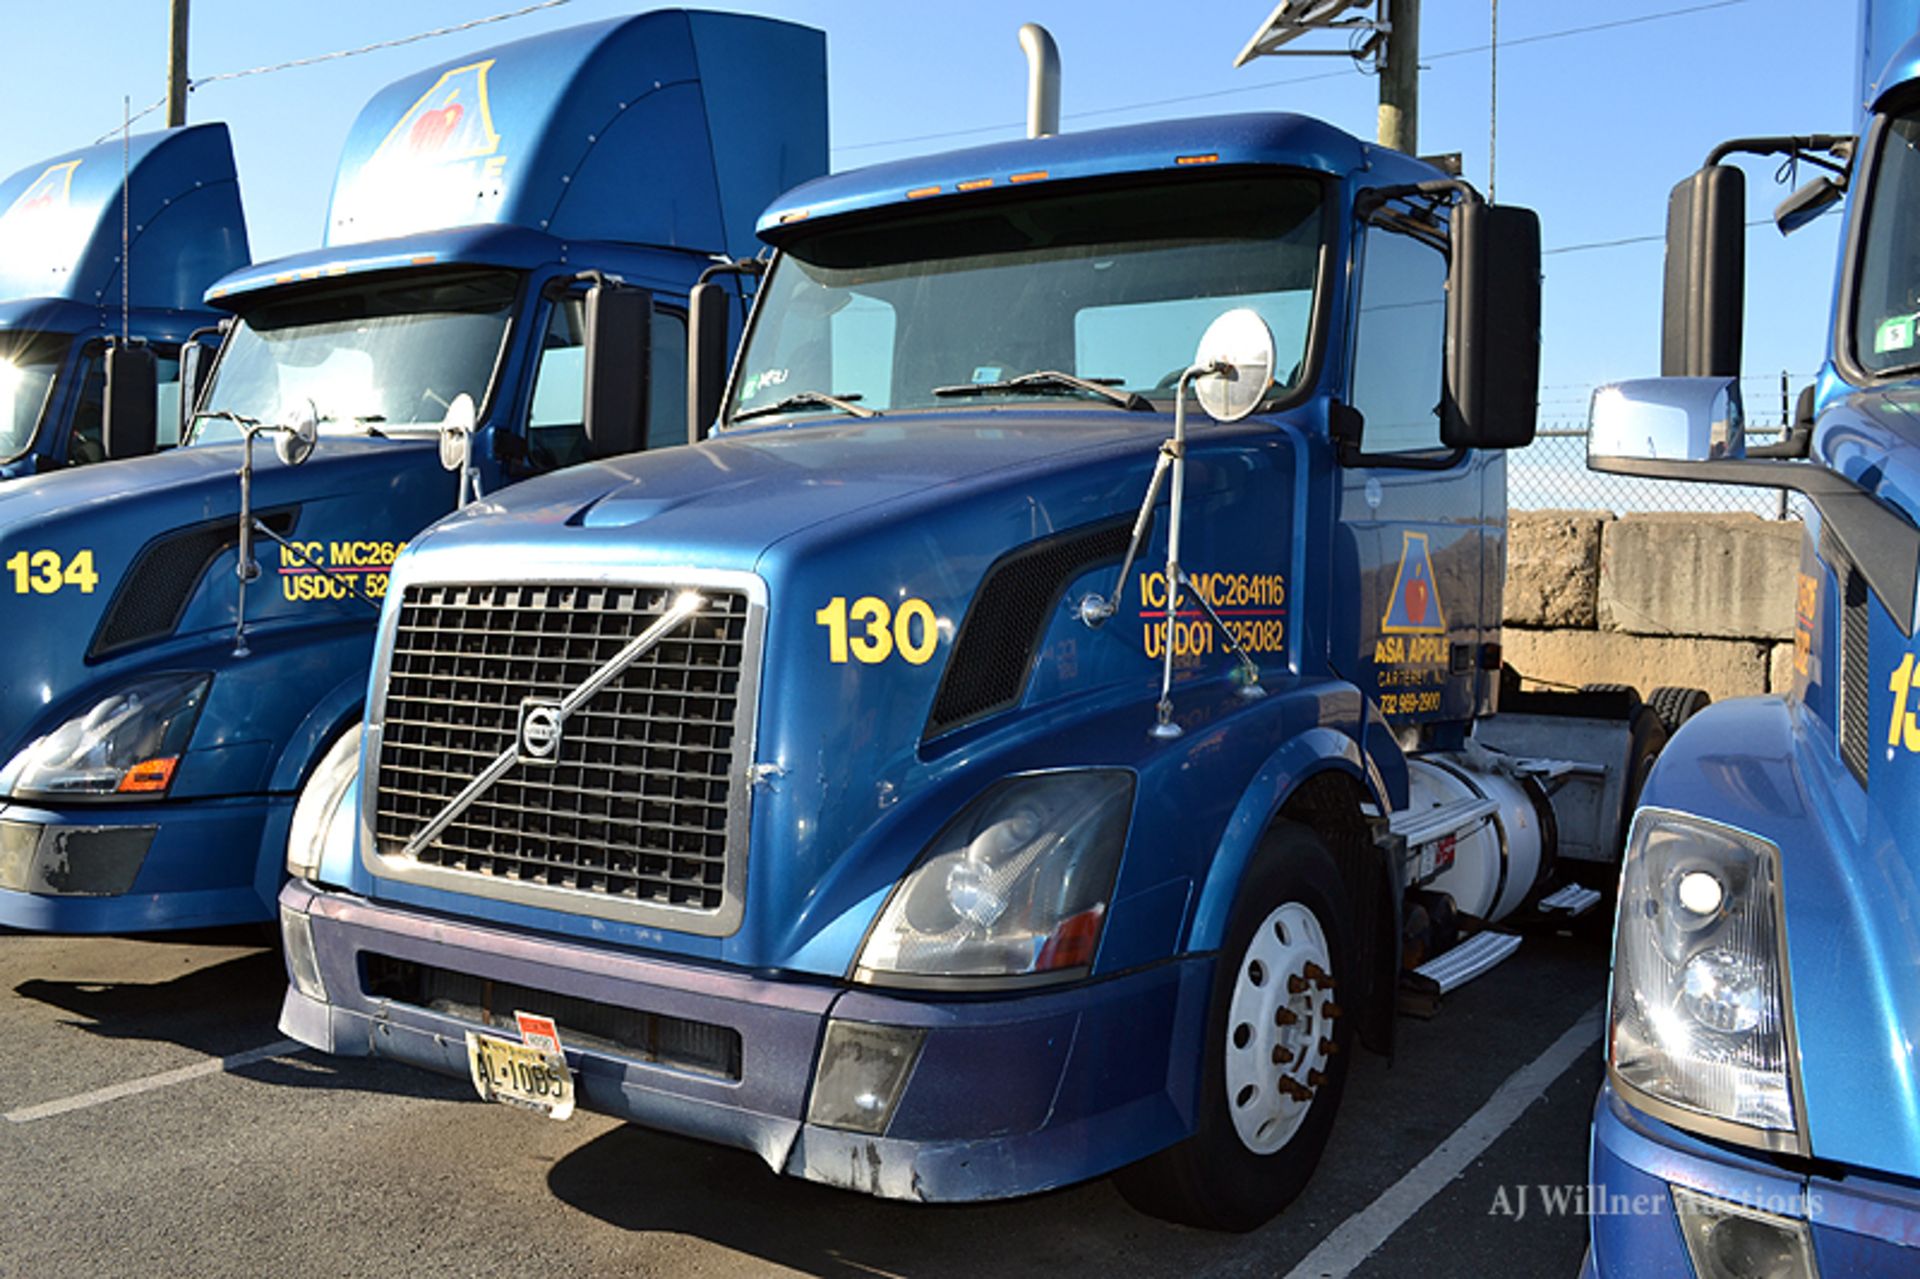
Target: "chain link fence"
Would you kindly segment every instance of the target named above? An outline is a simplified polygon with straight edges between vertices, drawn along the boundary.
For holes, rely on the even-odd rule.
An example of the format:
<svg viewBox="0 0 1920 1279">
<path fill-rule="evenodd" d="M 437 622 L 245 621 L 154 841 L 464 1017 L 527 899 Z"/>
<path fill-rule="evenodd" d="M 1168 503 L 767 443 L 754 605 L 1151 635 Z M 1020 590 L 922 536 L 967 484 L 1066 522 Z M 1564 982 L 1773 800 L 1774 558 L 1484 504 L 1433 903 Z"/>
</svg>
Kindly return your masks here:
<svg viewBox="0 0 1920 1279">
<path fill-rule="evenodd" d="M 1677 511 L 1716 513 L 1750 513 L 1769 519 L 1799 518 L 1800 498 L 1775 489 L 1643 479 L 1591 471 L 1586 468 L 1587 425 L 1583 413 L 1593 388 L 1543 387 L 1542 414 L 1533 444 L 1508 456 L 1508 504 L 1514 510 L 1568 509 L 1612 511 L 1616 514 Z M 1783 373 L 1742 378 L 1748 441 L 1766 445 L 1779 437 L 1792 417 L 1790 388 L 1812 380 Z"/>
</svg>

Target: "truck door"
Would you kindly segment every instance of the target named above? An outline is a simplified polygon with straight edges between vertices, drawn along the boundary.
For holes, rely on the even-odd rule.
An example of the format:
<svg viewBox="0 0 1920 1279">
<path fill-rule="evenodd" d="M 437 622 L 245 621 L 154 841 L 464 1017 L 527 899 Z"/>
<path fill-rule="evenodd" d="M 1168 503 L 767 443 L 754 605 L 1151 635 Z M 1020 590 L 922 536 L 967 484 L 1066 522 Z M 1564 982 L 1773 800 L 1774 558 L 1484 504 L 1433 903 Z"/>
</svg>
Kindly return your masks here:
<svg viewBox="0 0 1920 1279">
<path fill-rule="evenodd" d="M 1441 442 L 1441 409 L 1446 323 L 1447 254 L 1437 237 L 1388 223 L 1366 226 L 1358 240 L 1356 306 L 1350 330 L 1348 404 L 1358 413 L 1346 432 L 1334 550 L 1335 583 L 1329 628 L 1332 666 L 1370 696 L 1393 727 L 1471 720 L 1485 695 L 1477 657 L 1498 624 L 1500 533 L 1487 523 L 1485 489 L 1491 481 L 1504 501 L 1504 472 L 1496 455 L 1446 449 Z"/>
</svg>

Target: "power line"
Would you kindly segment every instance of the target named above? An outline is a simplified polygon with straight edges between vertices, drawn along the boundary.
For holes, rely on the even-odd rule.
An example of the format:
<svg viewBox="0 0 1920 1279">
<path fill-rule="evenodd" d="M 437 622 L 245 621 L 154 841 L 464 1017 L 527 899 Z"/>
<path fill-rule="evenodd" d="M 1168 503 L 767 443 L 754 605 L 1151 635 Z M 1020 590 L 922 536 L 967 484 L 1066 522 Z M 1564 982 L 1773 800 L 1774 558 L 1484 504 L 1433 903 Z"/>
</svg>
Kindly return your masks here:
<svg viewBox="0 0 1920 1279">
<path fill-rule="evenodd" d="M 572 0 L 539 0 L 519 8 L 422 32 L 352 48 L 239 70 L 190 79 L 187 86 L 189 92 L 207 84 L 273 73 L 361 55 L 448 35 L 562 6 Z M 164 96 L 124 121 L 123 128 L 164 106 L 167 100 Z M 97 145 L 121 130 L 112 130 L 95 140 Z"/>
<path fill-rule="evenodd" d="M 1344 70 L 1280 79 L 1229 88 L 1070 113 L 1064 119 L 1081 120 L 1268 90 L 1273 88 L 1346 77 L 1352 73 Z M 1500 41 L 1503 48 L 1532 44 L 1669 19 L 1745 4 L 1750 0 L 1708 0 L 1704 3 Z M 1025 127 L 1022 121 L 1005 123 L 834 146 L 837 153 L 1009 131 Z M 1422 55 L 1423 63 L 1491 51 L 1491 44 L 1479 44 Z"/>
</svg>

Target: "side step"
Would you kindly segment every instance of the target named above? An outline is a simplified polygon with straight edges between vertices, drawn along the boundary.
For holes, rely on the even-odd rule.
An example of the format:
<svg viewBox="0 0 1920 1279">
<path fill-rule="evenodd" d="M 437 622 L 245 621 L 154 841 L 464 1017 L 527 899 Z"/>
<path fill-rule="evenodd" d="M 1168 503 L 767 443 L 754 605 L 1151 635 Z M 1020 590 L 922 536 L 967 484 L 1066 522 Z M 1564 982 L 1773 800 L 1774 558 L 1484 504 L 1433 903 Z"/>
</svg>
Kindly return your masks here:
<svg viewBox="0 0 1920 1279">
<path fill-rule="evenodd" d="M 1574 883 L 1570 883 L 1537 902 L 1540 913 L 1560 916 L 1568 920 L 1579 918 L 1604 900 L 1604 896 L 1600 891 Z"/>
<path fill-rule="evenodd" d="M 1403 976 L 1399 1002 L 1401 1010 L 1417 1016 L 1430 1017 L 1436 1012 L 1443 996 L 1487 972 L 1514 954 L 1520 946 L 1521 938 L 1518 934 L 1485 930 Z"/>
</svg>

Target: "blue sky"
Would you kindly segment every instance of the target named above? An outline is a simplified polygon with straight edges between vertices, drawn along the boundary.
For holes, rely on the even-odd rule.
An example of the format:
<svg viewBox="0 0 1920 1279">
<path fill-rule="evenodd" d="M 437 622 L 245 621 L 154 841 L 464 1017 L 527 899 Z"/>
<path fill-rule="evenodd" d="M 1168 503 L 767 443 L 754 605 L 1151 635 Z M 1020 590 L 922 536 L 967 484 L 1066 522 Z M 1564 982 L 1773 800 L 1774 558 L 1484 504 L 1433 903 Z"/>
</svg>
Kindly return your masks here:
<svg viewBox="0 0 1920 1279">
<path fill-rule="evenodd" d="M 1579 420 L 1592 382 L 1657 373 L 1660 247 L 1656 241 L 1554 253 L 1552 249 L 1659 234 L 1669 186 L 1697 166 L 1713 143 L 1731 135 L 1851 130 L 1856 15 L 1849 0 L 1624 0 L 1604 6 L 1541 0 L 1504 0 L 1499 7 L 1497 195 L 1539 209 L 1546 248 L 1542 419 Z M 1317 115 L 1366 138 L 1374 135 L 1377 83 L 1344 58 L 1267 58 L 1234 70 L 1231 59 L 1271 6 L 1270 0 L 774 0 L 726 6 L 815 25 L 828 33 L 835 169 L 1020 135 L 1026 70 L 1014 33 L 1027 20 L 1047 24 L 1062 46 L 1064 129 L 1095 128 L 1169 116 L 1284 109 Z M 337 152 L 360 105 L 380 86 L 410 71 L 518 36 L 638 10 L 632 2 L 576 1 L 452 36 L 275 74 L 209 84 L 192 95 L 191 120 L 225 119 L 232 127 L 257 258 L 296 252 L 317 245 Z M 119 125 L 124 95 L 137 111 L 164 93 L 167 0 L 108 0 L 84 9 L 11 2 L 0 60 L 0 174 L 89 141 Z M 520 7 L 529 0 L 330 0 L 322 5 L 193 0 L 192 74 L 210 75 L 376 42 Z M 1784 241 L 1769 225 L 1750 231 L 1746 370 L 1754 376 L 1809 375 L 1821 360 L 1832 285 L 1836 220 L 1828 218 Z M 1425 0 L 1421 150 L 1463 152 L 1467 176 L 1485 189 L 1489 146 L 1488 0 Z M 1750 170 L 1750 219 L 1766 215 L 1781 196 L 1769 166 Z M 1540 36 L 1676 10 L 1692 12 L 1551 39 Z"/>
</svg>

